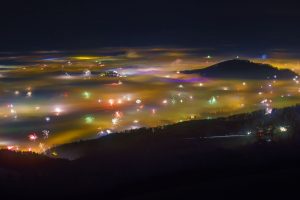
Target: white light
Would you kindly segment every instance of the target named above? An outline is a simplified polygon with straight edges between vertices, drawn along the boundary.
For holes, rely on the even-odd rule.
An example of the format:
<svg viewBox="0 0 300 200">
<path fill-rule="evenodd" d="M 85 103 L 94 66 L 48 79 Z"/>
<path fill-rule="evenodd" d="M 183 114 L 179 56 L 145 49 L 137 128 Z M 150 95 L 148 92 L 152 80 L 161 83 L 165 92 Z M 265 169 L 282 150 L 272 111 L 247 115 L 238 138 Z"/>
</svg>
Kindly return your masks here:
<svg viewBox="0 0 300 200">
<path fill-rule="evenodd" d="M 136 102 L 138 104 L 140 104 L 142 101 L 139 99 L 137 99 Z"/>
<path fill-rule="evenodd" d="M 112 121 L 113 125 L 116 125 L 118 122 L 118 118 L 113 118 Z"/>
<path fill-rule="evenodd" d="M 29 92 L 28 91 L 26 95 L 28 96 L 26 97 L 31 97 L 32 96 L 32 92 L 30 91 Z"/>
<path fill-rule="evenodd" d="M 287 130 L 287 128 L 282 126 L 280 126 L 279 129 L 281 132 L 286 132 Z"/>
</svg>

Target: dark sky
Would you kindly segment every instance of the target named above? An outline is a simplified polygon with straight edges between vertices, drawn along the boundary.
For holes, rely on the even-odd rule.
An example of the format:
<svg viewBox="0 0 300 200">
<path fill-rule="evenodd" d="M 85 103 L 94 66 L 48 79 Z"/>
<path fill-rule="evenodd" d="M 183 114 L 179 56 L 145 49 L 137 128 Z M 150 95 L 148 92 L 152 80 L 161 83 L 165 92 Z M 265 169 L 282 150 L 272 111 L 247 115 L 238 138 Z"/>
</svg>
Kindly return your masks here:
<svg viewBox="0 0 300 200">
<path fill-rule="evenodd" d="M 195 1 L 125 1 L 70 1 L 12 1 L 5 2 L 1 1 L 0 20 L 1 25 L 0 34 L 1 51 L 26 50 L 77 49 L 92 49 L 110 46 L 161 46 L 165 45 L 191 47 L 207 47 L 237 49 L 244 49 L 297 48 L 300 44 L 300 9 L 298 5 L 285 2 L 277 3 L 253 1 L 235 3 L 237 2 Z"/>
</svg>

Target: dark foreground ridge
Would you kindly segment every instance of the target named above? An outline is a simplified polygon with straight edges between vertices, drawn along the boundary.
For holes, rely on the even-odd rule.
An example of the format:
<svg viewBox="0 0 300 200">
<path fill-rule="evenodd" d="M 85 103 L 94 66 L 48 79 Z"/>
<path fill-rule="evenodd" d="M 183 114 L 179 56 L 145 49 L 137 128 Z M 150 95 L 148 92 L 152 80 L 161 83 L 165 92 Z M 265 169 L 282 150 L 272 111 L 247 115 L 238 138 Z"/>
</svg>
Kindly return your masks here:
<svg viewBox="0 0 300 200">
<path fill-rule="evenodd" d="M 214 78 L 225 78 L 232 79 L 230 78 L 239 79 L 291 79 L 298 75 L 294 72 L 288 69 L 279 69 L 267 64 L 256 63 L 246 60 L 235 59 L 226 61 L 201 69 L 183 71 L 183 73 L 190 74 L 198 74 L 205 77 Z"/>
<path fill-rule="evenodd" d="M 2 195 L 29 197 L 38 197 L 45 196 L 54 198 L 59 196 L 78 197 L 88 197 L 93 195 L 100 198 L 121 199 L 154 199 L 171 198 L 186 199 L 196 196 L 200 198 L 216 197 L 224 199 L 228 195 L 240 198 L 245 196 L 254 198 L 264 196 L 268 198 L 282 195 L 286 198 L 297 193 L 298 184 L 300 176 L 300 106 L 275 110 L 268 116 L 262 111 L 211 120 L 197 120 L 155 128 L 145 128 L 106 136 L 97 140 L 85 141 L 65 145 L 49 150 L 49 154 L 56 152 L 58 156 L 74 158 L 80 154 L 80 158 L 71 161 L 46 157 L 46 156 L 28 153 L 18 153 L 4 150 L 0 151 L 0 186 Z"/>
</svg>

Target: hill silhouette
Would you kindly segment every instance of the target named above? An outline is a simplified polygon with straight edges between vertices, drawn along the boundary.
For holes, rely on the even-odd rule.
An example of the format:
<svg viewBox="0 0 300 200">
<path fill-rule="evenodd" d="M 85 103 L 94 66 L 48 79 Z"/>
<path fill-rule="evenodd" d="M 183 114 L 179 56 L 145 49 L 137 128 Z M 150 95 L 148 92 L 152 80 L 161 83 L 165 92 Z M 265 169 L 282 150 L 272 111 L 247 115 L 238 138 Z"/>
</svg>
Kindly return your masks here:
<svg viewBox="0 0 300 200">
<path fill-rule="evenodd" d="M 294 72 L 288 69 L 279 69 L 272 66 L 268 64 L 255 63 L 248 60 L 233 59 L 235 60 L 228 60 L 208 67 L 201 69 L 183 71 L 183 73 L 190 74 L 198 74 L 205 77 L 215 78 L 246 79 L 291 79 L 298 75 Z"/>
<path fill-rule="evenodd" d="M 145 128 L 118 133 L 94 140 L 77 142 L 57 147 L 49 150 L 49 155 L 53 151 L 57 152 L 60 157 L 76 159 L 71 161 L 60 159 L 51 159 L 42 155 L 12 152 L 6 150 L 0 151 L 0 187 L 2 196 L 6 193 L 27 197 L 46 195 L 53 198 L 58 196 L 79 197 L 88 197 L 94 195 L 100 198 L 109 197 L 113 199 L 150 199 L 162 197 L 169 198 L 191 198 L 195 196 L 204 197 L 222 197 L 226 194 L 233 195 L 259 195 L 264 194 L 270 197 L 279 195 L 271 191 L 282 192 L 285 197 L 298 191 L 298 180 L 300 176 L 300 106 L 282 109 L 276 109 L 269 115 L 265 115 L 265 111 L 260 111 L 210 120 L 196 120 L 155 128 Z M 276 128 L 281 126 L 287 127 L 288 131 L 283 133 L 283 138 L 269 142 L 259 142 L 253 134 L 245 137 L 215 138 L 206 138 L 211 136 L 232 135 L 242 135 L 250 131 L 254 131 L 258 128 Z"/>
</svg>

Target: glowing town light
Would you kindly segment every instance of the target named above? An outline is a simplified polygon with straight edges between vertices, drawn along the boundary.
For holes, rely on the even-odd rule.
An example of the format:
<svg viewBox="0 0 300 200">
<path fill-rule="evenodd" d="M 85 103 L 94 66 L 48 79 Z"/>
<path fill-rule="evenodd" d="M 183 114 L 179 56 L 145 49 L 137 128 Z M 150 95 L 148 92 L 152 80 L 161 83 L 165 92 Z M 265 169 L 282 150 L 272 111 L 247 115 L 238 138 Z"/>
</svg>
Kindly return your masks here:
<svg viewBox="0 0 300 200">
<path fill-rule="evenodd" d="M 167 101 L 166 99 L 162 101 L 163 104 L 167 104 L 168 103 L 168 99 Z"/>
<path fill-rule="evenodd" d="M 91 93 L 90 93 L 86 91 L 82 93 L 82 94 L 85 99 L 89 99 L 91 97 Z"/>
<path fill-rule="evenodd" d="M 31 133 L 28 137 L 30 141 L 36 141 L 38 137 L 37 136 L 34 132 L 32 135 Z"/>
<path fill-rule="evenodd" d="M 245 86 L 246 86 L 246 82 L 243 82 L 242 85 Z"/>
<path fill-rule="evenodd" d="M 117 124 L 119 120 L 117 119 L 119 118 L 113 118 L 112 120 L 112 124 L 115 125 Z"/>
<path fill-rule="evenodd" d="M 14 148 L 14 146 L 7 146 L 8 151 L 9 150 L 13 150 Z"/>
<path fill-rule="evenodd" d="M 279 127 L 280 132 L 287 132 L 287 128 L 282 126 Z"/>
<path fill-rule="evenodd" d="M 112 107 L 114 104 L 114 99 L 109 99 L 108 102 Z"/>
<path fill-rule="evenodd" d="M 199 86 L 202 87 L 203 85 L 203 83 L 199 83 Z"/>
<path fill-rule="evenodd" d="M 15 95 L 19 95 L 20 93 L 17 89 L 14 93 Z"/>
<path fill-rule="evenodd" d="M 140 122 L 138 120 L 134 120 L 133 123 L 135 123 L 135 124 Z"/>
<path fill-rule="evenodd" d="M 122 113 L 118 111 L 116 111 L 115 114 L 115 118 L 121 118 L 122 117 Z"/>
<path fill-rule="evenodd" d="M 136 104 L 140 104 L 142 101 L 139 99 L 137 99 L 136 102 Z"/>
<path fill-rule="evenodd" d="M 156 114 L 156 109 L 152 109 L 151 112 L 152 114 Z"/>
<path fill-rule="evenodd" d="M 131 97 L 129 96 L 127 96 L 126 100 L 129 101 L 131 101 Z"/>
<path fill-rule="evenodd" d="M 26 94 L 27 97 L 31 97 L 32 96 L 32 92 L 30 91 L 29 90 Z"/>
<path fill-rule="evenodd" d="M 122 99 L 118 99 L 117 102 L 118 104 L 122 104 L 123 103 Z"/>
<path fill-rule="evenodd" d="M 181 88 L 183 88 L 183 85 L 180 84 L 178 87 Z"/>
<path fill-rule="evenodd" d="M 60 107 L 56 107 L 54 108 L 54 112 L 56 115 L 60 115 L 62 113 L 62 109 Z"/>
<path fill-rule="evenodd" d="M 43 133 L 43 137 L 44 139 L 48 139 L 50 131 L 48 130 L 43 130 L 42 133 Z"/>
<path fill-rule="evenodd" d="M 89 70 L 85 70 L 83 73 L 84 76 L 87 77 L 91 76 L 91 71 Z"/>
<path fill-rule="evenodd" d="M 213 105 L 217 103 L 217 101 L 215 97 L 213 96 L 209 99 L 208 103 L 211 105 Z"/>
<path fill-rule="evenodd" d="M 272 108 L 266 108 L 265 111 L 265 115 L 269 115 L 272 114 Z"/>
<path fill-rule="evenodd" d="M 50 122 L 51 118 L 50 120 L 50 117 L 45 117 L 45 121 L 48 122 Z"/>
<path fill-rule="evenodd" d="M 89 124 L 93 123 L 95 118 L 92 116 L 86 116 L 85 119 L 85 123 L 88 124 Z"/>
<path fill-rule="evenodd" d="M 251 135 L 253 133 L 251 131 L 247 131 L 247 135 Z"/>
</svg>

